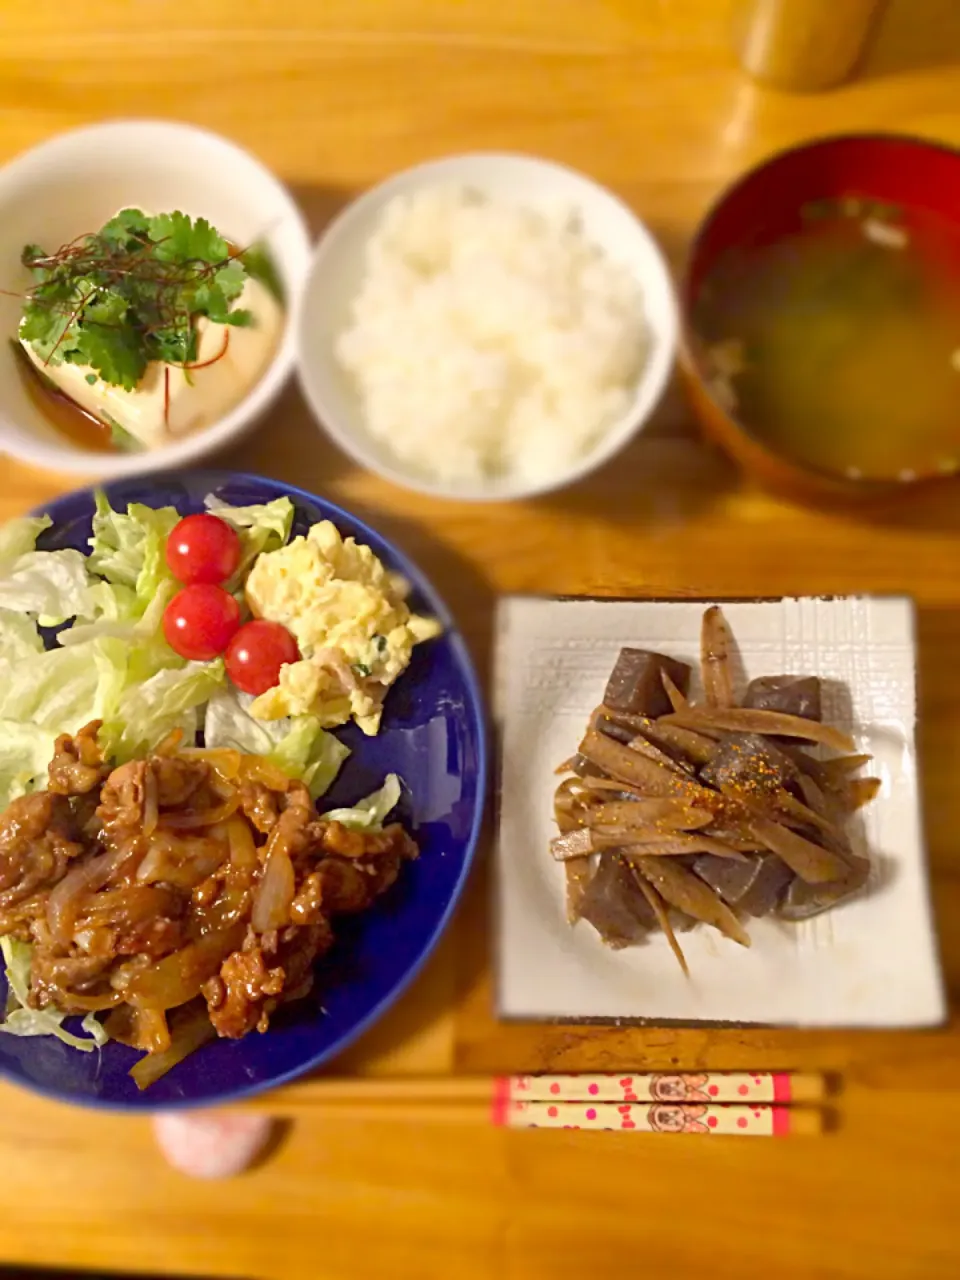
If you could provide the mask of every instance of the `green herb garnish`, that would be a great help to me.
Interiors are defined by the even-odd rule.
[[[192,219],[179,211],[150,217],[137,209],[124,209],[95,234],[84,235],[50,255],[36,245],[25,246],[21,260],[33,275],[18,333],[47,365],[66,363],[89,365],[104,382],[133,391],[152,360],[188,367],[197,359],[196,321],[202,315],[219,324],[246,326],[254,323],[250,311],[231,308],[242,291],[248,274],[239,256],[204,218]]]
[[[365,664],[360,662],[353,664],[353,670],[362,678],[369,677],[371,673],[371,668]]]
[[[285,300],[283,283],[275,264],[267,248],[262,243],[255,243],[243,251],[240,258],[249,276],[264,286],[278,303],[283,304]]]

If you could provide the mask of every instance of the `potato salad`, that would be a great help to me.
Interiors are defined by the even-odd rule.
[[[278,682],[254,700],[249,710],[256,719],[271,720],[305,714],[315,715],[326,729],[354,720],[365,734],[377,734],[385,693],[409,665],[414,645],[440,634],[439,621],[412,614],[406,602],[409,586],[401,576],[388,572],[370,548],[340,534],[332,522],[323,521],[284,546],[257,556],[245,583],[245,597],[253,616],[284,626],[297,643],[301,659],[280,666]]]

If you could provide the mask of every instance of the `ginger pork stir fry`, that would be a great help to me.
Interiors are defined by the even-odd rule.
[[[397,823],[372,833],[319,817],[307,790],[263,758],[225,749],[181,749],[174,734],[152,756],[109,769],[97,745],[97,722],[58,740],[46,789],[14,799],[0,819],[0,933],[32,945],[28,1000],[35,1009],[54,1007],[64,1014],[105,1014],[105,1033],[150,1054],[133,1071],[142,1088],[212,1035],[239,1038],[253,1030],[265,1031],[277,1005],[304,996],[311,988],[314,962],[332,946],[335,916],[364,910],[395,881],[404,860],[416,856],[416,845]]]
[[[870,862],[853,850],[847,828],[849,817],[878,793],[880,780],[854,776],[870,757],[853,753],[853,742],[841,731],[822,722],[819,678],[774,676],[751,680],[739,705],[735,697],[730,658],[732,640],[720,609],[714,606],[704,614],[701,647],[702,703],[687,698],[691,671],[686,664],[650,651],[623,649],[576,755],[557,771],[568,774],[555,793],[555,817],[560,833],[552,842],[552,855],[565,866],[569,922],[585,919],[612,948],[642,942],[652,930],[663,929],[684,971],[687,967],[675,933],[702,922],[744,946],[751,944],[743,919],[772,914],[793,922],[818,914],[862,889],[869,876]],[[820,759],[807,749],[817,745],[840,754]]]

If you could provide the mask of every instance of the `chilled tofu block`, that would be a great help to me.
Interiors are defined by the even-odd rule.
[[[256,320],[250,327],[223,326],[201,317],[196,324],[198,339],[196,365],[189,370],[152,361],[133,392],[101,381],[87,382],[93,371],[89,366],[67,363],[45,365],[27,342],[20,341],[31,362],[64,393],[83,409],[109,424],[116,424],[147,449],[155,449],[202,426],[210,425],[232,409],[263,374],[276,348],[283,323],[283,310],[268,289],[249,277],[235,305],[250,311]]]

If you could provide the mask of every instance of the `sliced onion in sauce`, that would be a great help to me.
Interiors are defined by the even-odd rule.
[[[295,876],[291,859],[285,850],[275,849],[270,854],[254,898],[251,920],[254,930],[259,933],[282,927],[289,920],[289,909],[295,893]]]
[[[133,842],[99,855],[79,866],[73,867],[51,891],[47,904],[47,923],[55,939],[63,945],[70,943],[73,923],[77,917],[81,895],[94,892],[105,884],[118,867],[138,850]]]
[[[158,785],[154,770],[149,763],[144,772],[143,813],[142,825],[144,836],[150,837],[156,829],[159,816]]]

